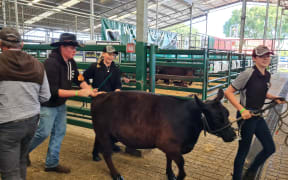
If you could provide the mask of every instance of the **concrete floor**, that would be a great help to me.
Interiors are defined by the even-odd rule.
[[[32,166],[28,168],[27,180],[74,180],[79,179],[83,180],[106,179],[111,179],[109,173],[108,169],[103,161],[99,162],[93,162],[91,153],[94,139],[94,133],[92,130],[68,125],[67,134],[64,139],[61,150],[60,159],[61,164],[65,165],[71,168],[72,172],[66,175],[54,173],[47,173],[43,171],[44,167],[44,162],[47,150],[48,140],[31,153]],[[237,150],[238,142],[224,143],[221,139],[211,135],[204,136],[202,133],[193,151],[184,156],[185,161],[186,179],[191,180],[232,180],[231,174],[233,170],[233,162]],[[165,166],[166,162],[164,154],[160,151],[155,149],[151,151],[144,151],[144,158],[138,158],[132,157],[122,153],[118,153],[113,156],[114,163],[125,179],[130,180],[165,180]],[[260,180],[288,180],[288,148],[284,143],[285,134],[279,131],[279,134],[274,136],[277,149],[275,154],[266,162]],[[288,79],[288,73],[284,74],[277,74],[272,77],[272,84],[271,93],[278,95],[284,84]],[[235,116],[235,110],[230,103],[224,103],[231,113],[232,120]],[[176,173],[177,170],[174,163],[173,167]],[[284,122],[288,122],[287,117]],[[125,147],[121,146],[122,150]]]

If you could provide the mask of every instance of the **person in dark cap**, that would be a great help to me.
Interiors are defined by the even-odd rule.
[[[234,161],[234,165],[233,180],[253,180],[255,177],[258,169],[275,151],[275,145],[269,129],[265,121],[262,116],[252,116],[251,113],[261,109],[264,104],[265,99],[272,99],[279,103],[285,103],[279,97],[269,94],[267,90],[271,87],[270,80],[271,74],[265,69],[269,66],[271,59],[270,55],[274,53],[267,47],[259,44],[252,52],[252,58],[256,65],[244,71],[232,82],[225,92],[226,97],[237,110],[237,118],[241,116],[244,119],[238,122],[241,129],[241,138],[239,141],[238,151]],[[243,166],[251,144],[254,133],[264,148],[258,153],[258,154],[250,166],[244,174],[244,177],[242,177]],[[240,91],[240,104],[237,100],[234,94],[236,91]]]
[[[40,107],[40,103],[48,101],[51,95],[47,78],[43,64],[25,52],[21,51],[23,44],[21,37],[17,30],[9,27],[5,27],[0,32],[0,45],[2,52],[0,55],[0,132],[0,175],[2,180],[26,180],[26,157],[28,153],[28,146],[35,133],[39,119]]]
[[[113,61],[117,55],[118,53],[113,46],[107,45],[109,46],[104,47],[103,51],[100,57],[97,62],[98,63],[92,63],[88,69],[83,73],[85,81],[89,84],[91,84],[93,88],[98,88],[98,91],[104,91],[108,92],[115,91],[120,91],[121,87],[121,74],[120,70]],[[107,79],[104,84],[104,80],[106,79],[107,77]]]
[[[118,53],[113,46],[109,45],[108,45],[104,47],[102,54],[98,60],[97,63],[92,63],[88,69],[84,72],[84,78],[87,83],[92,85],[93,88],[98,89],[98,91],[112,92],[113,91],[120,91],[122,86],[121,81],[121,72],[119,68],[113,61],[118,54]],[[99,156],[98,152],[94,145],[94,146],[92,154],[93,156],[93,160],[96,161],[100,161],[101,159]],[[121,151],[120,147],[114,143],[118,141],[115,138],[111,137],[113,144],[113,151],[115,152],[119,152]],[[137,153],[133,148],[133,150],[129,148],[128,151],[132,152]],[[96,142],[96,137],[95,139],[95,144]]]
[[[105,46],[101,55],[97,62],[98,63],[92,63],[88,69],[83,73],[85,81],[89,84],[91,84],[93,88],[98,89],[98,91],[103,91],[107,92],[116,91],[120,91],[121,87],[121,74],[120,70],[115,64],[113,61],[118,54],[118,53],[113,46],[107,45],[109,46]],[[96,161],[102,160],[101,159],[98,154],[98,152],[95,147],[93,150],[93,160]],[[118,146],[113,143],[113,149],[114,152],[118,152],[120,151],[120,147]],[[111,137],[113,140],[113,142],[117,141]]]
[[[78,70],[75,60],[73,58],[76,52],[76,47],[79,45],[74,34],[66,33],[62,33],[59,41],[51,44],[51,46],[56,47],[45,61],[44,64],[46,70],[51,93],[52,96],[48,102],[42,104],[41,109],[39,126],[31,143],[29,149],[29,153],[39,145],[50,135],[50,140],[46,159],[45,170],[47,172],[52,171],[60,173],[69,173],[70,169],[59,164],[59,156],[61,144],[66,132],[66,107],[65,103],[68,97],[79,96],[83,97],[94,96],[94,97],[98,95],[85,81],[81,81]],[[81,87],[81,90],[72,90],[72,82]],[[28,161],[28,165],[30,165],[29,155],[27,157]]]

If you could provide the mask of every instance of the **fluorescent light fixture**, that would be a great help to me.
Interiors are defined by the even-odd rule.
[[[137,12],[135,11],[124,15],[117,18],[116,19],[116,20],[120,20],[130,16],[131,14],[135,14]]]
[[[48,12],[45,12],[41,14],[40,15],[33,18],[24,22],[24,23],[28,24],[32,24],[45,18],[49,16],[50,16],[56,12],[50,11],[46,11]]]
[[[67,8],[63,5],[60,5],[56,7],[58,10],[64,9]]]
[[[56,8],[60,8],[61,5],[62,8],[62,6],[66,7],[64,9],[75,5],[76,4],[80,3],[80,0],[71,0],[67,2],[66,2],[59,6]]]
[[[96,25],[98,26],[94,26],[94,28],[98,28],[102,26],[101,24]]]
[[[28,20],[23,23],[28,24],[32,24],[45,18],[54,14],[58,12],[61,12],[61,10],[68,8],[75,5],[76,4],[80,3],[82,1],[80,0],[71,0],[69,1],[64,3],[56,7],[49,11],[47,11],[39,15]],[[41,0],[35,0],[31,3],[39,2]]]
[[[109,19],[113,19],[117,17],[117,15],[114,15],[108,18]]]
[[[40,1],[41,0],[34,0],[31,2],[27,4],[29,5],[33,5],[31,4],[36,3]]]

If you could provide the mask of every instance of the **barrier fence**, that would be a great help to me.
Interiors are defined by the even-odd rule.
[[[254,65],[253,64],[251,56],[230,51],[221,51],[213,49],[185,50],[171,50],[159,49],[155,46],[145,46],[147,54],[145,59],[148,67],[144,73],[139,75],[136,70],[136,61],[135,54],[126,53],[126,45],[114,45],[115,49],[121,53],[121,60],[119,64],[120,69],[124,76],[130,79],[130,83],[123,83],[123,90],[137,90],[137,82],[140,82],[136,75],[144,77],[147,77],[147,83],[144,87],[144,91],[155,92],[158,94],[165,94],[177,96],[187,99],[188,98],[192,98],[191,95],[196,94],[204,100],[216,94],[218,88],[227,88],[240,72]],[[91,123],[90,108],[91,98],[77,97],[72,97],[67,104],[67,119],[68,123],[79,126],[90,128],[92,127]],[[25,45],[23,49],[36,57],[40,60],[46,59],[45,54],[47,51],[53,49],[48,45]],[[102,51],[105,45],[86,45],[88,46],[78,48],[77,51]],[[273,56],[269,68],[270,72],[274,73],[277,72],[277,56]],[[78,68],[83,71],[89,67],[91,63],[77,62]],[[179,73],[170,74],[168,72],[176,69]],[[163,69],[169,70],[165,73],[160,73]]]

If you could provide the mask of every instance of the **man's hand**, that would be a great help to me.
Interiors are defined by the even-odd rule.
[[[101,94],[105,93],[107,92],[101,91],[99,93],[97,88],[96,88],[94,89],[93,90],[91,96],[91,97],[95,97]]]
[[[87,97],[91,95],[92,93],[93,95],[93,93],[92,89],[88,89],[87,88],[83,89],[80,89],[78,92],[78,96],[85,97]]]
[[[93,97],[95,97],[101,94],[103,94],[107,92],[99,91],[101,92],[96,92],[95,94],[95,92],[90,95]]]

